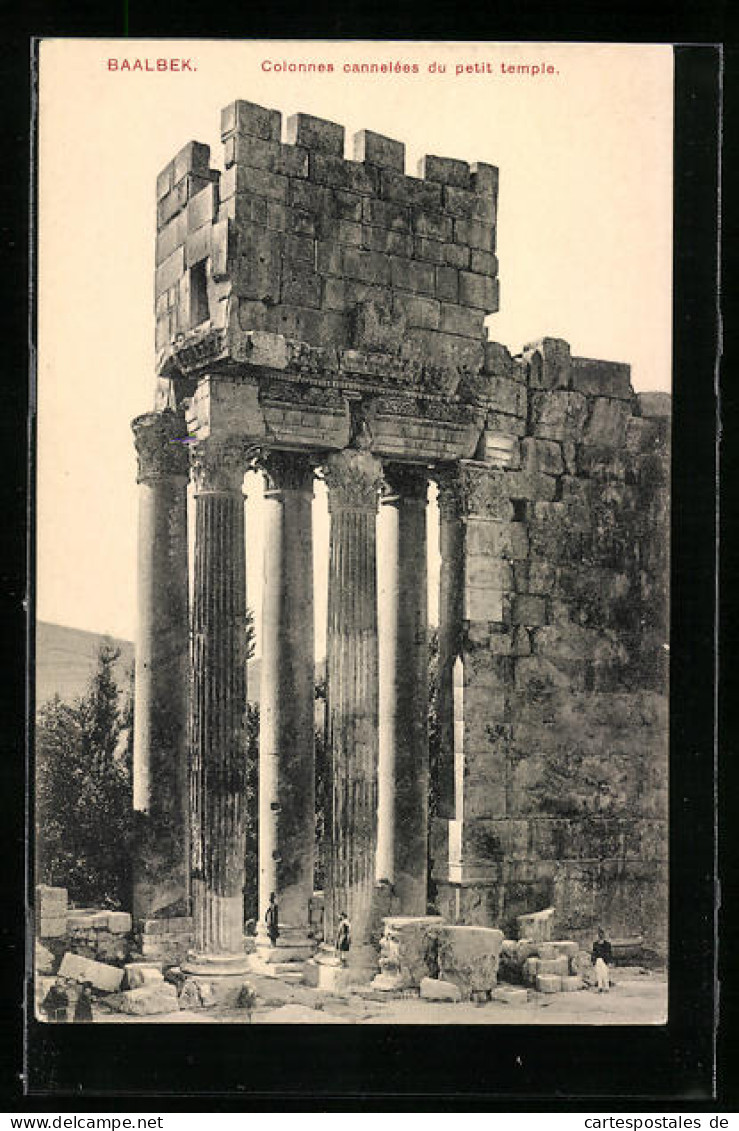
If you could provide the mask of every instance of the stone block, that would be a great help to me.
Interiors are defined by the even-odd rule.
[[[518,937],[523,940],[528,940],[532,942],[543,942],[551,940],[554,917],[554,908],[550,907],[534,913],[530,913],[518,916],[516,920]]]
[[[352,140],[353,157],[355,161],[364,162],[404,173],[405,169],[405,144],[399,141],[381,135],[370,130],[363,129],[354,133]]]
[[[254,136],[262,139],[280,141],[282,113],[242,100],[237,100],[224,108],[221,112],[221,135],[223,140],[234,132]]]
[[[440,157],[432,155],[426,155],[418,161],[417,171],[418,176],[427,180],[455,186],[464,189],[470,189],[470,167],[468,162],[450,158]]]
[[[211,253],[212,227],[205,225],[188,235],[185,246],[185,259],[186,267],[190,268],[209,257]]]
[[[391,281],[391,265],[395,260],[388,260],[387,257],[377,252],[361,250],[353,247],[342,247],[342,265],[343,273],[349,278],[376,285],[383,286],[389,285]]]
[[[540,439],[533,437],[527,437],[521,441],[522,461],[527,470],[556,476],[564,473],[564,464],[561,445],[557,442]]]
[[[185,260],[184,247],[180,246],[161,264],[156,268],[155,281],[155,292],[157,297],[177,284],[185,272]]]
[[[139,962],[125,964],[125,980],[127,989],[133,990],[146,985],[160,984],[164,980],[160,964]]]
[[[498,302],[498,287],[497,280],[488,275],[477,274],[461,270],[459,274],[459,300],[461,304],[491,312],[497,308]]]
[[[412,253],[415,258],[441,265],[445,265],[445,244],[441,241],[420,236],[415,236],[413,239]],[[455,290],[454,295],[440,295],[437,297],[446,297],[456,302],[457,295]]]
[[[462,615],[464,619],[474,623],[490,623],[505,624],[505,596],[503,592],[494,588],[465,585]]]
[[[547,624],[547,613],[546,598],[529,594],[522,594],[515,597],[512,603],[511,622],[515,625],[523,625],[529,627],[534,627]]]
[[[447,1002],[458,1002],[462,1000],[462,990],[458,984],[444,980],[425,977],[420,981],[420,997],[425,1000]]]
[[[36,941],[34,949],[34,958],[35,962],[34,966],[36,974],[48,975],[53,973],[56,965],[56,959],[53,953],[40,942]]]
[[[514,469],[520,467],[520,453],[519,442],[514,436],[508,435],[485,428],[481,435],[475,458],[496,467]]]
[[[233,274],[233,286],[234,294],[241,298],[272,302],[278,301],[280,292],[281,268],[279,249],[267,231],[255,225],[247,227],[242,226],[239,233],[239,254]]]
[[[458,269],[468,269],[471,261],[471,249],[465,245],[453,243],[448,243],[443,245],[444,261],[448,264]]]
[[[285,145],[277,141],[268,141],[249,136],[236,135],[225,141],[224,152],[224,163],[228,169],[234,165],[263,169],[271,173],[289,177],[307,177],[309,172],[309,157],[307,149],[293,145]]]
[[[603,396],[630,401],[633,395],[630,382],[630,366],[626,364],[579,357],[572,357],[571,386],[574,390],[590,395]]]
[[[344,148],[344,127],[336,123],[303,113],[298,113],[288,118],[286,124],[286,141],[291,144],[303,146],[317,153],[343,158]]]
[[[413,254],[413,244],[412,237],[407,233],[395,230],[365,225],[361,227],[360,242],[366,249],[380,252],[384,254],[408,257]]]
[[[416,294],[396,293],[393,299],[393,309],[403,313],[407,326],[434,329],[439,328],[440,316],[440,304],[437,300]]]
[[[662,392],[645,392],[637,394],[637,399],[641,416],[648,419],[661,418],[669,418],[672,413],[672,398],[670,394]]]
[[[308,263],[293,262],[289,263],[283,262],[280,294],[281,302],[286,304],[318,309],[321,307],[322,289],[321,277],[312,268]]]
[[[383,919],[383,938],[384,942],[381,946],[382,953],[391,952],[393,959],[393,970],[397,972],[402,987],[414,987],[419,985],[420,981],[430,973],[435,973],[436,938],[439,930],[443,925],[443,919],[436,916],[424,916],[412,917],[394,916]]]
[[[567,976],[569,973],[569,963],[567,955],[561,955],[554,958],[540,957],[537,970],[537,976],[543,976],[548,975]]]
[[[522,977],[525,984],[535,986],[538,973],[539,962],[539,958],[535,956],[530,956],[523,961],[522,966]]]
[[[174,1012],[178,1010],[178,998],[176,986],[163,980],[157,983],[141,985],[137,988],[118,993],[114,997],[108,998],[106,1004],[117,1012],[137,1016],[147,1016]]]
[[[571,387],[572,362],[569,344],[564,340],[546,337],[524,345],[523,358],[528,368],[528,383],[532,389],[566,389]]]
[[[473,189],[478,193],[483,193],[497,196],[499,180],[499,172],[498,168],[489,164],[481,162],[471,164],[470,168],[471,172],[471,184]]]
[[[568,975],[561,978],[561,988],[562,992],[576,992],[585,988],[583,979],[579,976],[572,976]]]
[[[471,248],[476,248],[488,251],[495,251],[495,225],[475,220],[459,219],[455,218],[453,222],[453,234],[455,242],[466,245]]]
[[[176,186],[188,173],[209,171],[210,149],[208,145],[195,141],[191,141],[178,152],[173,161],[173,181]]]
[[[352,161],[345,160],[341,157],[311,152],[309,156],[309,173],[311,181],[362,194],[373,194],[377,192],[379,178],[377,168]]]
[[[459,273],[457,269],[445,264],[441,264],[435,268],[435,291],[437,298],[453,303],[457,303],[459,296]]]
[[[388,169],[381,169],[380,194],[383,199],[395,201],[402,204],[413,205],[433,211],[439,211],[441,207],[442,190],[441,185],[426,180],[403,175]]]
[[[499,265],[497,256],[490,252],[475,248],[471,248],[470,269],[474,273],[491,276],[498,276]]]
[[[472,991],[490,991],[496,986],[498,965],[503,941],[503,932],[492,928],[468,926],[448,926],[439,929],[438,961],[440,978],[458,985],[465,993]]]
[[[542,942],[539,947],[539,951],[540,957],[547,959],[553,959],[563,956],[569,957],[577,954],[579,949],[577,941],[571,940],[554,940],[552,941]]]
[[[187,231],[187,216],[184,212],[176,216],[157,233],[156,240],[156,250],[155,254],[157,266],[170,256],[177,248],[185,242]]]
[[[410,235],[411,229],[411,213],[408,207],[397,203],[369,198],[364,198],[362,205],[362,218],[363,222],[370,225],[400,231]]]
[[[444,332],[468,337],[482,340],[484,314],[479,310],[470,309],[461,305],[446,303],[441,303],[441,329]]]
[[[593,398],[591,409],[581,438],[584,444],[621,449],[625,444],[627,422],[631,414],[629,405],[622,401],[601,397]]]
[[[581,393],[553,389],[545,392],[532,392],[529,399],[531,410],[531,431],[535,436],[553,440],[580,440],[588,413],[588,401]]]
[[[38,936],[42,938],[60,938],[65,936],[68,929],[67,918],[65,914],[57,915],[52,915],[47,913],[36,918]]]
[[[448,242],[453,238],[452,219],[442,213],[415,208],[412,211],[412,225],[414,233],[418,236],[442,242]]]
[[[490,994],[490,1000],[496,1002],[509,1005],[522,1005],[527,1003],[528,999],[528,993],[525,988],[514,986],[500,985]]]
[[[538,992],[548,994],[560,992],[562,987],[562,981],[561,976],[552,974],[537,974],[536,981],[536,988]]]
[[[404,257],[392,257],[389,262],[390,268],[390,281],[392,286],[399,289],[434,296],[435,290],[435,274],[434,267],[430,264],[418,262]]]
[[[81,982],[88,981],[97,989],[112,993],[118,990],[122,983],[124,972],[120,967],[110,966],[79,955],[68,952],[64,955],[59,971],[60,976]]]

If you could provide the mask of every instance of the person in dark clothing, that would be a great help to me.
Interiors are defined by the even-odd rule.
[[[267,933],[272,946],[276,946],[277,940],[279,936],[279,926],[278,905],[275,893],[271,892],[269,899],[269,904],[265,914],[265,921],[267,925]]]
[[[351,944],[351,924],[345,912],[341,912],[337,933],[335,946],[340,958],[341,964],[346,965],[348,954]]]
[[[591,961],[595,969],[598,992],[608,992],[610,986],[608,968],[612,960],[612,947],[605,934],[603,928],[598,928],[598,938],[594,941],[592,950]]]
[[[84,1023],[93,1021],[92,1000],[91,992],[93,984],[88,981],[83,983],[80,990],[75,1007],[73,1017],[74,1022],[80,1022]]]
[[[50,988],[42,1002],[41,1007],[46,1016],[48,1021],[55,1023],[68,1022],[69,997],[63,980],[59,978]]]

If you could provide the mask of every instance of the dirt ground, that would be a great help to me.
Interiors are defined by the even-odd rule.
[[[242,1009],[215,1008],[138,1017],[108,1012],[99,1004],[94,1009],[94,1023],[132,1023],[331,1024],[459,1024],[528,1025],[567,1024],[618,1025],[665,1024],[667,1017],[667,977],[665,971],[652,971],[637,967],[620,967],[611,971],[615,984],[607,994],[592,989],[547,995],[529,991],[527,1002],[515,1005],[492,1001],[484,1004],[428,1002],[417,997],[396,998],[385,1000],[367,999],[356,992],[340,997],[303,986],[290,986],[275,979],[249,976],[257,991],[259,1002],[250,1019]]]

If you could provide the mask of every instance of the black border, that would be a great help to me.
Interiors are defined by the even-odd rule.
[[[55,1029],[29,1022],[33,1095],[19,1098],[19,1044],[10,1052],[7,1098],[30,1111],[136,1109],[142,1099],[148,1109],[327,1111],[368,1110],[645,1110],[711,1109],[714,867],[713,721],[715,457],[714,374],[718,332],[716,314],[719,53],[712,48],[676,50],[676,129],[674,390],[675,396],[673,513],[671,961],[670,1023],[666,1028],[520,1027],[290,1027],[121,1025]],[[1,427],[6,465],[2,496],[11,566],[5,570],[9,639],[23,640],[25,481],[25,363],[21,360],[6,387]],[[15,653],[1,692],[15,729],[7,728],[0,786],[19,797],[18,719],[23,715],[24,670]],[[116,22],[76,6],[44,13],[43,30],[51,34],[121,34]],[[526,37],[495,21],[495,39],[615,40],[622,28],[580,23],[580,34],[572,34],[566,19]],[[12,189],[20,189],[19,231],[27,197],[27,154],[8,171]],[[321,11],[289,24],[289,38],[323,35]],[[331,36],[404,38],[401,27],[374,28],[358,36],[336,18]],[[2,288],[16,323],[23,325],[23,295],[18,275]],[[197,32],[188,23],[196,14],[185,6],[166,34],[207,36],[200,13]],[[129,21],[136,36],[151,35],[141,0],[133,0]],[[10,945],[11,977],[22,967],[23,944],[2,931]],[[665,40],[667,27],[646,23],[644,33],[630,41]],[[451,39],[480,37],[475,21],[460,29],[458,11]],[[19,819],[10,826],[14,858],[21,855],[23,826]],[[718,27],[717,9],[700,12],[703,35]],[[427,24],[413,21],[413,39],[430,36]],[[260,36],[287,35],[262,25]],[[18,1003],[16,980],[9,998]],[[721,1082],[725,1099],[732,1083]]]

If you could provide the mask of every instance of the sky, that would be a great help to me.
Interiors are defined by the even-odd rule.
[[[500,168],[498,235],[501,289],[500,311],[488,319],[490,336],[517,352],[524,343],[545,335],[567,339],[576,355],[630,362],[636,391],[669,390],[671,382],[672,138],[672,49],[667,46],[388,42],[43,40],[40,55],[39,126],[37,618],[133,640],[136,620],[136,472],[130,420],[153,406],[155,181],[157,174],[188,140],[210,143],[212,165],[221,167],[220,109],[239,97],[283,112],[283,121],[299,110],[344,124],[349,157],[352,133],[364,127],[405,142],[407,173],[425,153],[491,163]],[[250,474],[246,479],[248,594],[259,628],[262,560],[260,481]],[[317,485],[314,513],[317,654],[322,654],[325,631],[327,519],[322,485]],[[436,511],[432,501],[430,517],[430,617],[435,617],[438,562]],[[190,69],[123,71],[124,60],[188,59]],[[417,68],[382,74],[354,73],[352,66],[375,61]],[[278,68],[288,62],[333,63],[334,70],[305,74]]]

